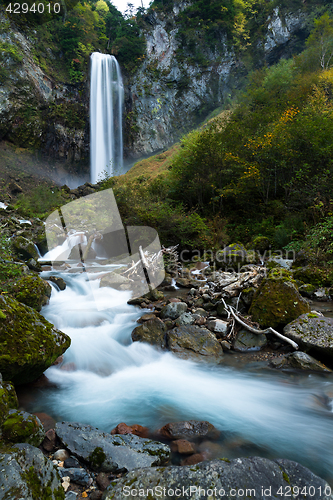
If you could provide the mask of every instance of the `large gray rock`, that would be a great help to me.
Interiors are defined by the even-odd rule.
[[[311,313],[302,315],[292,322],[285,326],[283,331],[286,336],[297,342],[302,350],[306,352],[312,351],[320,356],[321,355],[333,357],[333,318],[328,318]]]
[[[93,427],[78,423],[62,422],[56,424],[56,433],[64,446],[68,448],[70,452],[90,465],[92,469],[106,472],[121,471],[127,471],[142,467],[150,467],[154,465],[159,465],[167,462],[170,455],[170,451],[169,447],[159,442],[148,439],[141,438],[132,434],[126,435],[113,435],[104,433]]]
[[[132,341],[138,341],[145,342],[158,347],[165,348],[166,344],[165,334],[167,329],[164,323],[159,318],[155,318],[144,322],[143,324],[135,328],[132,333]]]
[[[222,498],[227,500],[249,498],[256,500],[289,498],[288,494],[294,485],[301,488],[313,486],[315,492],[323,491],[322,495],[317,494],[314,498],[324,500],[332,500],[331,489],[327,483],[306,468],[295,462],[280,459],[271,461],[265,458],[253,457],[249,458],[240,458],[233,460],[221,459],[190,466],[161,468],[141,469],[129,473],[118,481],[112,483],[104,493],[102,500],[123,500],[125,496],[132,497],[131,493],[150,490],[150,498],[155,499],[159,498],[158,494],[161,490],[164,499],[189,498],[196,500],[200,500],[204,498]],[[206,493],[199,492],[199,488]],[[296,498],[309,498],[301,496]],[[151,495],[152,490],[156,495]]]
[[[333,372],[323,364],[311,356],[301,351],[297,351],[280,358],[273,359],[270,363],[274,368],[290,369],[294,368],[303,370],[312,371],[327,372]]]
[[[39,449],[27,444],[18,444],[11,450],[0,455],[0,500],[61,500],[65,499],[65,495],[57,469],[51,461],[43,455]]]
[[[183,302],[172,302],[163,307],[161,311],[160,316],[162,319],[177,319],[182,313],[186,312],[187,308],[187,304]]]
[[[183,359],[192,359],[198,361],[206,361],[212,363],[220,363],[223,358],[223,351],[221,346],[214,335],[207,329],[194,325],[177,327],[167,332],[167,343],[170,350],[179,357]]]

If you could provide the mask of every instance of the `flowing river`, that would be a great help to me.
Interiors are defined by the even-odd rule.
[[[333,415],[331,401],[333,394],[333,376],[311,374],[295,375],[260,369],[256,370],[228,365],[227,361],[232,355],[225,354],[226,364],[216,367],[180,360],[170,353],[163,353],[145,344],[131,341],[131,332],[143,311],[127,304],[131,293],[107,288],[99,288],[99,280],[87,280],[88,273],[57,272],[41,274],[47,278],[48,274],[61,276],[68,284],[64,292],[53,288],[50,304],[43,308],[42,314],[57,327],[71,337],[72,345],[65,354],[63,365],[50,367],[45,374],[53,385],[38,389],[28,409],[35,412],[46,412],[57,420],[67,420],[90,424],[108,432],[120,422],[145,425],[154,430],[169,422],[193,419],[208,420],[222,432],[216,455],[223,457],[260,455],[270,458],[278,457],[296,460],[331,482],[333,478]]]

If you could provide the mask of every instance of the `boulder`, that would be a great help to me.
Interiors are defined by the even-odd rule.
[[[57,329],[35,310],[23,304],[12,298],[0,295],[0,371],[5,379],[10,380],[16,385],[31,382],[40,376],[48,367],[52,365],[57,358],[66,351],[70,344],[70,338],[65,334]]]
[[[163,349],[166,348],[166,343],[165,334],[167,329],[164,323],[159,318],[155,318],[144,322],[142,325],[136,327],[132,332],[132,341],[139,341],[148,343],[151,345],[157,346]]]
[[[164,487],[167,493],[164,498],[168,499],[175,498],[222,498],[229,500],[233,499],[250,498],[254,500],[287,498],[283,492],[293,491],[292,486],[297,486],[299,491],[305,487],[313,486],[313,491],[332,491],[327,482],[314,474],[310,470],[295,462],[281,459],[271,460],[265,458],[251,457],[231,460],[221,459],[201,463],[197,465],[162,467],[147,469],[139,469],[127,474],[116,482],[112,482],[104,493],[103,500],[123,500],[125,496],[133,497],[135,492],[162,491]],[[327,500],[333,500],[333,495],[330,493],[320,498]],[[199,492],[199,488],[205,491],[205,495]],[[267,495],[262,495],[265,490]]]
[[[105,472],[126,471],[142,467],[150,467],[154,465],[159,465],[167,462],[170,455],[170,451],[169,447],[161,443],[147,439],[141,438],[132,434],[124,435],[113,435],[104,433],[93,427],[79,423],[59,422],[56,426],[55,430],[58,437],[66,448],[73,454],[88,464],[94,470]]]
[[[13,443],[27,443],[37,447],[41,444],[45,436],[44,428],[40,421],[36,416],[24,411],[10,410],[7,416],[1,426],[3,440]]]
[[[293,283],[282,278],[267,277],[262,283],[255,294],[250,308],[249,313],[252,317],[253,321],[257,322],[264,328],[270,327],[275,328],[281,327],[286,325],[290,322],[294,320],[302,314],[310,311],[310,307],[307,301],[301,296]]]
[[[196,450],[195,449],[194,444],[184,439],[177,439],[179,440],[172,441],[171,444],[171,449],[173,452],[185,455],[190,455],[194,454]]]
[[[267,344],[267,340],[266,335],[262,334],[260,335],[254,334],[242,328],[238,333],[234,342],[233,346],[234,350],[241,352],[258,351]]]
[[[287,325],[285,327],[283,331],[286,336],[297,342],[302,350],[306,352],[310,351],[319,355],[317,356],[326,356],[333,357],[333,318],[329,318],[318,315],[314,313],[309,313],[302,315]]]
[[[289,354],[281,358],[278,358],[271,360],[270,365],[276,368],[289,369],[299,369],[309,371],[313,371],[324,372],[328,373],[332,371],[323,364],[311,356],[301,351],[297,351]]]
[[[10,294],[20,302],[25,304],[29,306],[38,311],[40,311],[43,305],[48,304],[51,293],[51,288],[50,284],[38,276],[28,275],[29,276],[24,276],[15,282],[11,284],[10,289]]]
[[[190,421],[185,421],[169,423],[167,424],[157,431],[157,435],[164,439],[171,440],[191,440],[203,438],[217,439],[221,433],[210,422],[206,421],[188,420]]]
[[[211,331],[218,334],[222,337],[226,335],[228,331],[229,327],[229,323],[225,321],[218,319],[214,320],[211,320],[207,322],[206,327]]]
[[[299,291],[302,296],[309,298],[313,298],[313,295],[316,290],[316,288],[314,285],[310,284],[304,284],[299,287]]]
[[[140,437],[147,438],[149,435],[149,429],[138,424],[134,424],[130,426],[124,423],[120,423],[111,431],[111,435],[118,434],[124,435],[127,434],[132,434],[136,435]]]
[[[57,469],[49,459],[45,457],[39,449],[27,444],[23,443],[17,445],[11,450],[4,453],[0,454],[0,500],[10,499],[39,500],[65,500],[65,495],[64,490],[62,486],[60,476]]]
[[[245,248],[242,244],[238,243],[233,243],[216,253],[216,259],[220,266],[225,267],[229,267],[231,268],[239,263],[241,265],[247,262],[247,252]]]
[[[206,361],[212,363],[220,363],[223,358],[223,350],[216,338],[208,329],[194,325],[177,327],[167,332],[167,344],[170,350],[179,357],[183,359],[192,359],[198,361]]]
[[[183,302],[171,302],[162,308],[160,315],[161,319],[165,319],[169,318],[174,320],[178,318],[182,313],[186,312],[187,308],[187,304]]]
[[[38,251],[35,247],[34,243],[30,240],[22,236],[17,236],[11,240],[12,247],[14,251],[17,255],[25,260],[28,260],[32,258],[38,261],[39,257]]]
[[[57,276],[51,276],[47,279],[52,282],[57,285],[57,286],[61,291],[65,290],[66,286],[66,282],[61,277]]]

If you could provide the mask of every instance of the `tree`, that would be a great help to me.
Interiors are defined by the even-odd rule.
[[[309,48],[311,52],[314,52],[319,59],[321,68],[324,70],[330,67],[333,56],[333,20],[327,12],[319,18],[314,20],[315,27],[308,38],[306,42],[307,47]]]

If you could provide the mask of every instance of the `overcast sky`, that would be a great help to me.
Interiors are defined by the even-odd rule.
[[[119,10],[124,13],[124,12],[127,8],[127,3],[131,3],[132,4],[137,8],[142,6],[142,4],[143,2],[143,6],[146,8],[149,6],[150,0],[142,0],[142,2],[141,4],[141,0],[111,0],[111,3]]]

